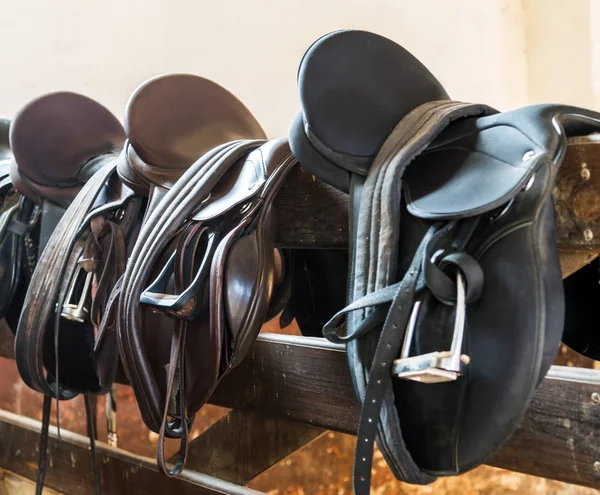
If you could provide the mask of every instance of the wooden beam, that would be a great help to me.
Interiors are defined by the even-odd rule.
[[[600,134],[570,139],[565,158],[557,176],[553,193],[556,213],[557,241],[561,248],[573,250],[591,250],[598,251],[600,247]]]
[[[340,347],[309,338],[272,335],[262,335],[253,350],[250,357],[228,376],[214,394],[212,402],[226,407],[249,408],[334,430],[355,434],[359,411],[347,368],[345,354]],[[524,422],[507,445],[492,458],[491,465],[566,482],[600,488],[600,394],[600,371],[557,367],[553,368],[536,393]]]
[[[184,472],[179,478],[171,479],[158,472],[154,460],[134,455],[98,442],[98,462],[101,478],[102,492],[117,495],[124,494],[149,495],[159,493],[176,493],[184,495],[224,494],[239,495],[259,494],[259,492],[238,486],[212,477],[191,471]],[[46,477],[47,486],[66,494],[76,494],[93,493],[94,485],[90,462],[89,441],[87,437],[61,430],[61,442],[56,437],[56,428],[51,425]],[[39,447],[40,422],[5,411],[0,410],[0,466],[28,479],[35,479],[37,472],[37,454]]]
[[[254,411],[267,415],[305,423],[314,426],[354,434],[359,416],[359,408],[355,398],[343,348],[321,339],[273,334],[261,334],[247,359],[225,377],[211,399],[211,403],[231,408]],[[505,448],[495,455],[491,463],[496,466],[568,482],[600,488],[600,453],[600,398],[593,394],[600,393],[600,370],[569,368],[554,366],[537,391],[523,424]]]
[[[305,423],[321,428],[355,434],[359,411],[348,370],[343,348],[321,339],[262,333],[246,360],[224,378],[210,401],[221,406],[244,410],[251,410],[267,415]],[[523,423],[506,447],[493,457],[492,465],[558,480],[600,488],[600,443],[600,397],[593,394],[600,394],[600,370],[569,368],[554,366],[535,394],[535,397]],[[0,430],[0,438],[5,438]]]
[[[359,411],[352,386],[344,349],[321,338],[290,336],[275,334],[261,334],[248,357],[225,377],[214,393],[211,402],[229,408],[250,409],[328,429],[355,434]]]
[[[191,469],[235,484],[244,485],[263,472],[297,450],[318,438],[326,432],[324,429],[248,410],[232,410],[190,444],[186,469]]]
[[[275,200],[275,206],[278,218],[277,242],[284,247],[308,248],[335,248],[346,249],[348,245],[348,195],[319,180],[304,168],[297,166],[290,174]]]
[[[321,428],[355,434],[359,415],[359,408],[355,398],[343,348],[321,339],[262,333],[246,360],[224,378],[211,399],[211,403],[231,408],[256,411],[262,414],[298,421]],[[553,366],[538,390],[522,425],[505,447],[493,457],[491,464],[495,466],[562,481],[600,488],[600,395],[600,370],[569,368]],[[3,464],[0,456],[0,464],[20,474],[19,470]],[[89,474],[89,462],[81,460]],[[0,428],[3,448],[6,438]]]
[[[0,469],[0,494],[7,495],[35,495],[35,483],[31,480],[17,475],[9,471]],[[58,492],[49,488],[44,488],[44,495],[63,495]]]
[[[600,137],[595,135],[570,139],[565,158],[558,174],[554,190],[556,213],[557,240],[561,251],[584,254],[578,267],[583,266],[589,256],[596,257],[600,251]],[[321,248],[348,248],[348,195],[322,182],[302,167],[296,167],[284,185],[275,202],[279,220],[277,239],[280,244],[288,247]],[[573,271],[573,256],[571,256],[571,268],[567,275]]]

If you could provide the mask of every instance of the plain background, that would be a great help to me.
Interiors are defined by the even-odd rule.
[[[302,54],[317,37],[339,28],[365,29],[390,37],[414,53],[439,78],[454,99],[487,103],[502,111],[534,102],[559,102],[597,108],[600,101],[600,55],[600,0],[128,0],[24,0],[2,2],[0,32],[2,37],[0,91],[0,115],[11,116],[28,100],[54,90],[73,90],[99,100],[121,118],[130,93],[146,79],[165,72],[189,72],[211,78],[237,95],[253,112],[271,137],[287,134],[288,126],[299,107],[296,90],[296,73]]]

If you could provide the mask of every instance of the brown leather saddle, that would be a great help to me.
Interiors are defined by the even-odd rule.
[[[90,417],[89,393],[102,394],[112,385],[118,362],[118,345],[95,346],[98,334],[115,325],[110,296],[125,267],[127,244],[135,233],[135,220],[142,203],[121,182],[115,171],[117,158],[125,138],[121,124],[108,110],[96,102],[79,94],[63,92],[46,95],[31,102],[18,113],[11,126],[10,142],[14,155],[11,177],[16,188],[41,210],[37,262],[29,283],[15,337],[15,357],[19,373],[27,385],[45,395],[38,481],[38,491],[43,485],[51,399],[68,400],[82,393],[85,397],[94,472],[97,481],[93,422]]]
[[[563,330],[564,300],[554,232],[552,192],[555,176],[565,152],[566,137],[600,131],[600,114],[580,108],[557,105],[538,105],[500,114],[488,106],[452,102],[439,82],[414,56],[390,40],[371,33],[350,30],[331,33],[314,42],[303,57],[297,78],[303,110],[291,126],[290,145],[299,162],[321,179],[350,193],[350,256],[348,306],[324,326],[324,334],[329,340],[346,344],[350,372],[361,407],[354,471],[354,487],[357,494],[369,493],[372,451],[375,440],[395,476],[410,483],[430,483],[435,477],[462,473],[484,462],[505,443],[519,425],[534,392],[554,359]]]
[[[148,194],[149,202],[142,228],[124,276],[119,306],[119,340],[123,364],[132,385],[144,421],[149,428],[160,435],[157,455],[159,468],[168,475],[175,476],[183,469],[187,452],[188,435],[195,413],[206,403],[222,376],[239,363],[252,344],[264,321],[281,307],[272,308],[271,300],[281,301],[276,295],[278,256],[274,243],[275,229],[272,200],[295,161],[285,140],[265,141],[264,132],[245,106],[233,95],[215,83],[195,76],[173,75],[151,80],[137,90],[129,102],[126,114],[127,143],[120,160],[118,170],[124,181],[140,194]],[[181,439],[181,446],[175,468],[168,469],[163,450],[164,437]]]

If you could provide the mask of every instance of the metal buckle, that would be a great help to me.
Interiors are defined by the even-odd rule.
[[[82,323],[88,319],[89,315],[89,310],[86,306],[86,304],[91,287],[93,278],[93,272],[85,272],[82,266],[83,259],[80,259],[66,297],[66,301],[63,305],[61,316],[68,320]],[[80,280],[83,271],[85,274],[85,278],[81,292],[77,303],[72,302],[74,294],[77,289],[81,285]]]
[[[466,311],[464,279],[461,273],[457,271],[457,293],[456,312],[451,347],[449,351],[437,351],[416,356],[409,356],[411,346],[414,334],[421,301],[416,302],[412,311],[399,359],[395,360],[391,375],[399,378],[426,383],[442,383],[456,380],[463,372],[464,368],[470,361],[469,355],[461,354],[464,336],[465,319]]]

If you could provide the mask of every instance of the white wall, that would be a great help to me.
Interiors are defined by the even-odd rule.
[[[593,17],[591,11],[592,5],[600,3],[593,0],[523,0],[526,40],[526,52],[528,68],[528,87],[529,99],[531,103],[553,102],[566,103],[587,107],[595,106],[594,82],[592,77],[593,61],[591,32]]]
[[[121,117],[128,96],[139,83],[154,75],[167,72],[190,72],[214,79],[236,94],[254,113],[271,136],[285,134],[298,106],[295,81],[298,64],[305,49],[320,35],[338,28],[358,28],[373,31],[389,37],[408,48],[434,72],[454,98],[485,102],[500,109],[507,109],[529,103],[531,90],[537,91],[540,78],[529,79],[526,21],[534,16],[525,4],[533,0],[139,0],[22,0],[18,2],[3,2],[0,34],[4,40],[2,54],[3,75],[0,79],[0,114],[10,115],[31,98],[49,91],[66,89],[81,92],[102,102]],[[557,92],[555,101],[571,93],[561,91],[560,86],[547,89]],[[557,6],[562,0],[539,0]],[[547,57],[537,64],[547,65],[553,57]],[[568,0],[567,4],[598,0]],[[539,50],[533,53],[537,61]]]

